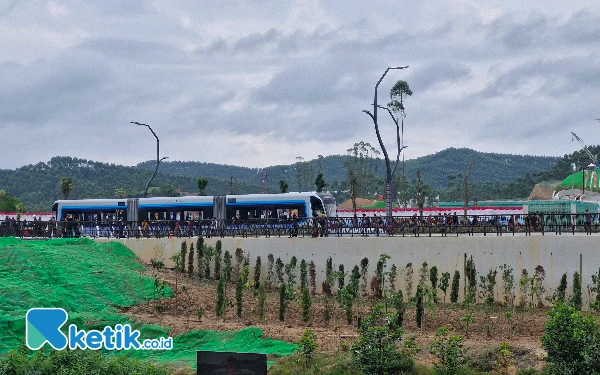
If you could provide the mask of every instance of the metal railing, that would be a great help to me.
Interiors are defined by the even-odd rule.
[[[599,223],[597,217],[584,214],[534,214],[498,216],[469,215],[466,219],[462,216],[395,216],[389,224],[384,217],[329,217],[289,219],[210,220],[148,221],[138,222],[116,221],[108,222],[60,221],[37,222],[9,220],[0,221],[0,237],[11,236],[23,238],[70,238],[74,237],[109,238],[137,238],[192,237],[316,237],[423,236],[443,236],[506,235],[557,235],[583,233],[590,234],[599,232]]]

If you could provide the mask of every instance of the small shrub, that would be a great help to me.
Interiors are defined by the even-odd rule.
[[[124,356],[104,356],[101,351],[87,350],[38,350],[34,355],[23,345],[10,351],[0,358],[0,373],[4,375],[22,374],[51,375],[59,374],[64,375],[96,374],[111,375],[135,374],[154,375],[166,375],[171,374],[172,370],[163,365],[158,365],[150,361],[145,361]]]
[[[369,261],[366,257],[361,260],[360,265],[360,272],[362,280],[361,289],[363,295],[367,295],[367,276]]]
[[[397,345],[401,341],[403,333],[402,329],[393,323],[393,317],[386,313],[383,304],[379,303],[374,306],[372,311],[362,322],[359,332],[360,338],[352,344],[353,362],[356,367],[366,374],[374,375],[395,374],[411,374],[414,370],[414,363],[412,358],[397,350]]]
[[[380,285],[380,282],[377,276],[373,275],[371,279],[370,287],[373,299],[380,299],[382,296]]]
[[[261,258],[259,255],[256,260],[255,266],[254,269],[254,286],[257,290],[260,286],[260,280],[262,267],[261,266]]]
[[[405,310],[403,294],[401,290],[392,293],[390,297],[390,302],[392,306],[396,309],[396,325],[401,328],[403,325],[404,316]]]
[[[467,294],[465,297],[465,304],[471,304],[476,303],[477,291],[477,278],[476,280],[477,274],[476,268],[472,255],[467,261],[466,268],[466,273],[468,285],[467,288]]]
[[[519,281],[520,286],[519,307],[523,308],[527,306],[527,300],[529,295],[531,280],[533,279],[528,277],[528,273],[526,269],[523,269],[521,273],[521,277]]]
[[[418,285],[416,295],[416,315],[415,315],[417,326],[418,328],[422,328],[422,324],[424,315],[423,298],[423,289],[422,291],[423,286],[422,285]]]
[[[322,284],[322,291],[324,295],[328,296],[332,296],[332,290],[330,285],[327,281],[323,281]]]
[[[537,301],[537,307],[544,307],[544,297],[546,290],[544,286],[545,272],[544,268],[539,264],[535,269],[533,277],[533,285],[534,291]]]
[[[236,315],[241,318],[242,310],[243,290],[244,284],[242,278],[243,277],[238,277],[236,284],[235,294],[236,302]]]
[[[475,323],[474,314],[472,313],[468,313],[459,319],[462,324],[463,322],[463,327],[465,331],[465,335],[468,339],[469,335],[469,325],[470,325]]]
[[[333,273],[333,265],[332,258],[330,257],[328,257],[326,261],[325,277],[328,283],[332,286],[334,278]]]
[[[513,330],[512,324],[512,320],[513,312],[511,311],[506,311],[504,314],[506,321],[507,319],[508,325],[508,338],[510,339],[512,335],[512,328]]]
[[[558,286],[556,291],[555,298],[557,302],[566,302],[567,279],[567,274],[565,273],[564,273],[561,278],[559,286]]]
[[[483,299],[488,306],[492,306],[494,302],[494,288],[495,290],[497,271],[491,268],[486,276],[480,276],[480,298]]]
[[[592,275],[592,286],[590,287],[590,291],[596,293],[595,300],[591,300],[591,297],[590,300],[590,305],[591,309],[598,311],[600,311],[600,268],[598,272],[599,273]],[[565,276],[565,282],[566,284],[566,274]],[[566,289],[566,285],[565,284],[565,289]],[[561,282],[562,284],[562,280],[561,278]]]
[[[573,286],[572,295],[570,299],[570,305],[574,307],[576,310],[581,311],[582,305],[582,297],[581,280],[578,272],[574,272],[573,277]]]
[[[249,255],[248,253],[244,259],[242,269],[242,280],[244,285],[248,285],[250,272],[250,254]]]
[[[300,354],[304,357],[306,369],[310,366],[318,349],[317,338],[316,334],[310,329],[306,329],[303,334],[298,344],[298,350]]]
[[[389,276],[388,276],[390,288],[391,291],[395,291],[396,289],[397,269],[396,265],[394,264],[393,263],[390,269]]]
[[[411,299],[412,297],[413,281],[413,275],[414,271],[412,267],[412,263],[408,263],[405,268],[405,281],[406,289],[407,299]]]
[[[345,277],[346,275],[344,271],[344,265],[342,264],[340,264],[338,268],[338,274],[337,272],[338,280],[338,290],[342,290],[344,288],[345,282]]]
[[[316,294],[316,269],[314,261],[310,261],[309,266],[310,285],[311,287],[311,294]]]
[[[445,375],[449,375],[456,374],[459,367],[467,362],[470,359],[464,346],[464,339],[462,336],[458,335],[449,336],[449,330],[445,327],[441,327],[436,330],[436,337],[429,347],[429,352],[438,359],[434,366],[434,370],[436,374]]]
[[[273,269],[275,261],[273,254],[268,254],[267,272],[266,283],[267,287],[270,288],[272,287],[274,280],[274,273]]]
[[[288,285],[292,286],[293,287],[296,283],[296,278],[297,258],[293,255],[289,263],[285,265],[285,272],[287,276],[288,280]]]
[[[153,258],[150,259],[151,267],[159,271],[164,268],[164,262],[157,260],[156,260]]]
[[[235,253],[235,259],[236,263],[234,271],[234,273],[232,276],[236,281],[242,270],[244,259],[244,254],[242,249],[240,248],[236,248]]]
[[[283,274],[284,265],[280,257],[278,257],[275,263],[275,270],[278,282],[279,282],[279,285],[283,285],[285,283],[284,278],[284,272]]]
[[[438,286],[440,290],[444,293],[443,302],[445,304],[447,294],[447,290],[449,286],[450,274],[449,272],[444,272],[443,274],[442,272],[442,277],[440,280],[439,286]]]
[[[425,286],[429,277],[429,269],[428,264],[427,262],[423,262],[422,266],[419,270],[419,284],[417,285],[424,286]]]
[[[219,280],[221,277],[221,272],[222,250],[222,244],[220,240],[217,240],[215,247],[215,253],[214,251],[215,256],[214,267],[214,276],[215,280]]]
[[[204,276],[204,270],[203,266],[204,262],[204,238],[201,236],[199,236],[196,243],[197,258],[198,268],[197,273],[198,271],[198,276],[201,280]]]
[[[232,273],[233,270],[232,265],[232,257],[230,253],[226,249],[224,256],[224,262],[223,275],[227,283],[231,281]]]
[[[257,293],[258,303],[258,311],[259,317],[262,321],[264,318],[264,308],[266,299],[266,295],[265,286],[261,284],[258,289]]]
[[[417,335],[415,334],[411,334],[406,338],[404,339],[404,343],[403,343],[401,351],[405,354],[411,358],[413,358],[421,351],[421,347],[420,345],[416,343]]]
[[[548,353],[547,361],[551,363],[549,374],[591,374],[600,373],[600,326],[595,317],[588,314],[582,314],[574,307],[559,302],[548,314],[550,320],[546,323],[544,333],[541,338],[542,346]]]
[[[308,287],[308,269],[307,271],[308,265],[307,263],[303,258],[300,263],[300,288],[303,289]]]
[[[504,342],[500,344],[498,349],[496,358],[495,363],[497,368],[501,369],[502,374],[507,374],[508,368],[515,364],[515,360],[511,351],[510,350],[508,343]]]
[[[430,274],[429,279],[434,290],[437,289],[438,277],[438,270],[436,266],[433,266],[430,270]]]
[[[212,246],[208,246],[204,248],[205,267],[204,272],[205,270],[205,279],[210,281],[211,277],[211,270],[210,265],[212,258],[215,254],[215,250]]]
[[[351,289],[350,284],[343,289],[340,290],[337,297],[341,308],[344,310],[347,322],[350,326],[353,322],[353,311],[352,311],[354,299]]]
[[[352,271],[349,282],[349,285],[351,289],[354,299],[358,296],[360,281],[361,276],[360,273],[359,266],[355,266]]]
[[[309,291],[307,287],[301,288],[302,292],[302,298],[301,302],[302,306],[302,319],[304,323],[308,323],[310,321],[311,301]]]
[[[181,265],[181,271],[184,272],[185,270],[185,265],[187,258],[187,245],[186,241],[184,241],[181,243],[181,247],[180,251],[182,264]]]
[[[191,242],[190,247],[188,259],[188,273],[191,278],[194,274],[194,244],[192,243]]]
[[[517,375],[541,375],[542,373],[537,371],[535,368],[523,368],[525,369],[520,369],[517,371]]]
[[[455,270],[453,277],[451,289],[451,293],[450,298],[451,303],[456,303],[458,302],[459,290],[460,276],[460,272],[457,270]]]
[[[499,267],[502,271],[502,275],[504,295],[504,300],[506,304],[512,307],[514,306],[514,301],[515,297],[514,292],[515,284],[515,280],[513,272],[513,268],[509,265],[505,264]]]
[[[217,290],[217,298],[215,307],[216,309],[216,316],[219,317],[223,316],[224,312],[225,290],[224,284],[224,280],[222,279],[218,281]]]
[[[290,287],[283,283],[280,287],[280,299],[279,316],[279,320],[281,321],[285,321],[285,315],[289,301],[293,299],[294,299],[294,295],[293,291]]]

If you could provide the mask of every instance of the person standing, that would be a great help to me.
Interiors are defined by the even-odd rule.
[[[586,235],[591,235],[591,228],[592,216],[589,212],[589,209],[586,209],[585,214],[585,227]]]

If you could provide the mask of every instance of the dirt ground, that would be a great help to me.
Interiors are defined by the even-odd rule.
[[[215,313],[216,291],[216,281],[208,282],[182,275],[177,276],[177,297],[162,300],[160,313],[156,310],[154,301],[122,310],[124,314],[138,321],[158,324],[171,329],[172,336],[195,329],[205,329],[221,331],[241,329],[252,325],[260,327],[268,337],[289,342],[298,342],[306,328],[311,328],[319,338],[319,351],[330,353],[347,349],[353,340],[357,339],[356,321],[351,325],[347,324],[342,311],[336,306],[336,314],[327,325],[323,318],[324,296],[314,296],[312,300],[312,321],[308,324],[303,323],[299,298],[289,304],[285,323],[278,320],[279,304],[279,291],[272,291],[267,294],[264,320],[260,319],[257,312],[258,300],[250,289],[244,292],[244,310],[241,319],[235,315],[234,284],[227,285],[226,298],[232,303],[227,307],[223,318],[217,318]],[[498,347],[501,342],[508,342],[519,368],[533,367],[540,368],[544,362],[545,352],[541,347],[540,340],[546,319],[546,309],[517,311],[509,323],[501,306],[489,312],[479,305],[467,310],[455,305],[439,303],[432,312],[428,308],[423,329],[417,329],[414,308],[407,307],[404,320],[405,337],[412,334],[416,335],[416,343],[422,348],[416,357],[417,362],[432,363],[433,358],[426,349],[435,337],[435,329],[445,325],[450,331],[467,337],[466,345],[472,358],[480,357]],[[144,274],[160,277],[175,291],[175,273],[171,270],[147,270]],[[468,335],[459,319],[468,313],[474,313],[475,323],[468,326]],[[365,316],[374,301],[362,296],[361,315]],[[199,320],[197,313],[198,309],[204,312]]]

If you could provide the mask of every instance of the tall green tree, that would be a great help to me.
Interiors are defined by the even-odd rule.
[[[316,191],[318,192],[322,192],[325,186],[327,185],[324,179],[323,174],[324,173],[319,173],[315,181]]]
[[[4,190],[0,190],[0,212],[25,212],[25,206],[16,198],[10,195]]]
[[[74,183],[72,178],[67,176],[61,178],[59,182],[59,187],[62,194],[64,200],[67,200],[71,191],[72,191],[74,187]]]
[[[115,188],[115,196],[117,196],[117,198],[122,199],[126,197],[127,195],[127,193],[125,189],[121,188],[117,188],[116,190]]]
[[[204,177],[198,179],[198,187],[199,193],[198,195],[202,196],[206,195],[205,192],[206,187],[208,184],[208,179]]]
[[[279,183],[280,193],[287,193],[289,188],[289,186],[286,181],[282,180],[280,180]]]

